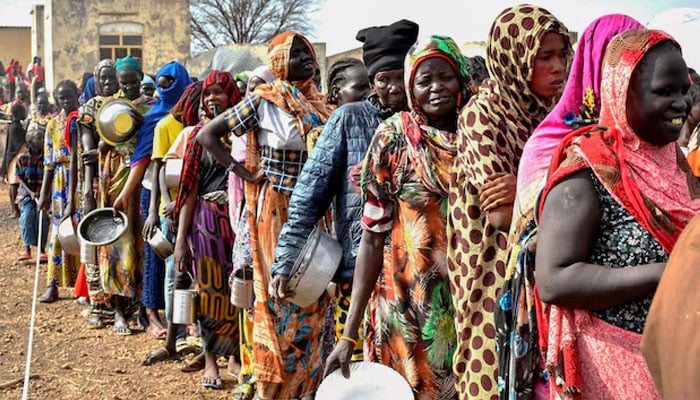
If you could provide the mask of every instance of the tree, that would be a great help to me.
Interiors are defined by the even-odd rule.
[[[313,32],[313,21],[308,17],[313,13],[319,10],[321,0],[190,0],[190,20],[192,40],[192,50],[195,52],[207,50],[224,44],[235,43],[257,44],[266,42],[279,33],[286,31],[295,31],[306,35]]]

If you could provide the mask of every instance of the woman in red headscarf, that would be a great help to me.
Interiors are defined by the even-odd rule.
[[[206,117],[190,134],[187,142],[175,213],[178,228],[175,249],[175,263],[180,271],[193,269],[199,296],[197,316],[202,335],[204,349],[205,367],[201,383],[206,388],[220,389],[222,382],[216,361],[217,355],[232,356],[238,349],[238,311],[229,301],[230,291],[227,281],[232,269],[232,248],[234,238],[229,219],[227,191],[228,175],[225,168],[216,162],[210,153],[194,140],[197,131],[212,118],[240,101],[242,97],[231,75],[227,72],[215,70],[209,73],[203,82],[202,93],[202,106]],[[222,140],[221,147],[230,147],[230,143]]]

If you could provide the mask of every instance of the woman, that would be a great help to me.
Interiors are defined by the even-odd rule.
[[[217,163],[208,151],[203,151],[201,146],[194,138],[197,132],[196,128],[190,135],[186,149],[175,214],[178,218],[178,228],[175,250],[175,262],[181,272],[193,266],[199,297],[198,319],[203,341],[205,365],[201,382],[205,388],[220,389],[222,382],[217,363],[217,355],[232,356],[238,349],[238,310],[229,302],[230,292],[227,281],[232,269],[232,247],[234,238],[229,219],[227,191],[228,178],[224,167]],[[201,102],[207,121],[240,101],[241,95],[231,75],[227,72],[212,70],[203,81]]]
[[[418,399],[454,399],[456,395],[451,365],[456,339],[446,263],[445,208],[450,169],[456,152],[456,134],[458,110],[468,98],[469,78],[465,59],[451,38],[433,35],[425,42],[419,41],[409,52],[406,58],[405,76],[410,112],[397,112],[378,127],[367,154],[362,171],[363,211],[362,224],[363,232],[356,264],[363,267],[355,269],[350,308],[343,334],[327,362],[326,374],[339,366],[346,376],[359,325],[371,293],[379,276],[383,274],[383,284],[376,289],[380,305],[376,341],[378,361],[400,372],[411,385]],[[391,260],[382,272],[385,237],[391,233]]]
[[[544,345],[553,398],[598,399],[649,399],[658,397],[639,348],[642,332],[653,294],[675,242],[687,223],[700,209],[700,188],[676,142],[690,109],[688,74],[678,44],[667,34],[661,31],[629,30],[615,37],[609,44],[604,61],[601,88],[600,125],[583,128],[566,137],[553,156],[548,179],[538,211],[540,216],[536,262],[537,293],[547,305],[537,313],[541,321],[540,340]]]
[[[366,98],[370,93],[370,83],[367,69],[361,60],[353,58],[344,58],[333,63],[328,74],[327,82],[329,87],[327,99],[328,103],[337,107],[350,102],[360,101]]]
[[[63,251],[58,235],[58,227],[63,218],[72,218],[77,204],[76,193],[69,188],[71,153],[76,149],[70,144],[74,139],[77,144],[77,138],[72,137],[72,133],[69,127],[71,121],[77,118],[78,101],[77,87],[74,82],[66,80],[58,83],[55,90],[55,100],[61,109],[61,113],[50,120],[46,128],[44,143],[44,174],[39,204],[45,212],[51,212],[51,230],[48,253],[49,257],[47,278],[49,282],[49,290],[40,297],[39,301],[46,303],[55,302],[58,298],[58,286],[72,287],[79,266],[79,259]]]
[[[311,399],[320,381],[322,364],[321,346],[324,330],[324,316],[328,299],[326,294],[309,307],[302,308],[283,299],[285,278],[279,275],[273,279],[269,269],[281,227],[286,220],[289,198],[307,154],[305,140],[311,130],[320,128],[331,112],[323,95],[318,92],[313,81],[315,58],[313,48],[306,38],[292,31],[274,36],[269,47],[269,68],[277,79],[273,83],[260,86],[240,104],[215,119],[200,130],[196,138],[220,163],[248,180],[258,181],[264,175],[267,181],[263,183],[246,183],[246,205],[248,209],[253,257],[255,302],[254,307],[253,357],[258,396],[264,399],[296,398]],[[230,131],[238,137],[249,132],[246,164],[248,169],[256,171],[253,175],[235,161],[219,139]]]
[[[117,75],[114,62],[110,59],[104,59],[97,64],[94,69],[94,75],[88,78],[92,83],[92,88],[88,90],[90,83],[88,82],[82,94],[90,94],[89,98],[80,106],[78,120],[78,131],[80,135],[80,139],[77,152],[80,159],[78,165],[77,178],[80,182],[76,187],[81,187],[79,195],[84,198],[82,213],[86,214],[96,207],[96,197],[93,190],[94,184],[98,175],[98,162],[97,151],[99,140],[95,124],[97,112],[104,102],[118,91]],[[104,320],[112,319],[112,313],[108,310],[107,301],[103,287],[99,264],[86,263],[84,267],[90,302],[90,315],[86,318],[87,327],[91,329],[104,328]]]
[[[641,24],[632,18],[622,14],[611,14],[595,19],[586,29],[581,36],[566,87],[556,106],[534,132],[525,145],[518,169],[516,199],[510,241],[512,247],[506,273],[507,278],[496,312],[496,318],[499,349],[499,378],[505,384],[500,387],[501,398],[505,398],[513,391],[517,398],[529,398],[534,392],[546,393],[547,386],[544,376],[544,366],[538,351],[538,338],[534,297],[534,253],[527,250],[536,244],[536,232],[533,214],[536,199],[544,185],[551,156],[563,138],[578,126],[596,123],[600,112],[600,88],[602,61],[607,45],[614,35],[629,29],[644,28]]]
[[[459,378],[457,388],[462,398],[498,398],[495,318],[494,313],[497,293],[503,284],[507,255],[507,233],[511,219],[518,162],[524,145],[534,128],[548,113],[563,88],[571,53],[568,32],[562,23],[545,9],[530,5],[522,5],[506,9],[494,20],[487,47],[487,65],[491,79],[485,81],[478,96],[461,112],[459,124],[459,146],[450,185],[448,228],[448,265],[455,310],[455,317],[459,338],[454,363],[454,372]],[[522,68],[513,67],[522,64]]]

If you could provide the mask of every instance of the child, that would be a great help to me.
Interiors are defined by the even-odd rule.
[[[20,210],[19,223],[23,241],[25,245],[25,252],[19,256],[19,261],[31,260],[31,246],[37,246],[39,223],[39,215],[37,203],[43,177],[43,154],[44,132],[43,127],[37,124],[31,124],[26,135],[26,151],[18,155],[16,170],[16,175],[19,181],[20,189],[17,200]],[[49,219],[46,213],[41,213],[41,238],[39,244],[40,262],[45,263],[47,259],[45,249],[48,233],[48,227]]]
[[[16,103],[11,106],[11,111],[12,121],[9,127],[6,142],[5,152],[3,160],[3,170],[6,174],[7,183],[9,184],[9,194],[11,203],[13,210],[13,217],[18,219],[20,212],[16,202],[19,185],[16,175],[16,165],[18,154],[24,152],[25,138],[25,130],[23,122],[27,117],[27,110],[22,104]]]

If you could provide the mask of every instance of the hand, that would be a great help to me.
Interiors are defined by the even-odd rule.
[[[269,293],[271,298],[276,299],[285,299],[287,294],[287,288],[288,278],[281,275],[275,275],[269,285]]]
[[[191,251],[185,240],[181,239],[176,241],[174,252],[174,262],[179,272],[184,272],[188,270],[191,266],[192,262],[192,256]]]
[[[172,217],[175,207],[176,203],[173,201],[171,201],[166,204],[164,208],[164,216],[167,217]]]
[[[45,196],[43,192],[42,192],[39,198],[39,207],[45,211],[47,212],[50,210],[51,202],[50,196]]]
[[[265,177],[264,171],[262,169],[258,169],[255,173],[251,174],[249,182],[253,183],[257,183],[263,180]]]
[[[498,173],[488,177],[486,182],[481,188],[479,192],[479,198],[483,212],[488,212],[505,205],[511,205],[514,203],[516,190],[516,179],[515,175],[508,173]]]
[[[83,165],[94,164],[98,163],[98,158],[97,149],[94,149],[85,151],[81,154],[81,158]]]
[[[327,360],[326,360],[324,372],[324,378],[334,371],[338,368],[341,368],[342,375],[348,380],[350,377],[349,365],[352,355],[355,346],[350,342],[346,340],[339,340]]]
[[[130,112],[130,114],[132,118],[137,126],[141,124],[143,121],[143,116],[137,110],[133,109],[131,109]]]
[[[143,227],[142,233],[144,240],[150,239],[155,229],[158,229],[159,223],[157,214],[153,213],[149,213],[148,217],[147,217]]]
[[[86,194],[84,200],[83,211],[84,215],[90,212],[96,208],[96,202],[93,194]]]
[[[119,215],[119,211],[122,211],[126,209],[127,205],[126,199],[123,196],[123,190],[117,197],[113,204],[113,205],[114,212],[113,213],[115,217]]]
[[[165,219],[166,223],[166,227],[168,231],[172,233],[173,235],[177,234],[177,232],[172,217],[166,217]]]

